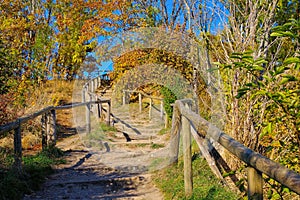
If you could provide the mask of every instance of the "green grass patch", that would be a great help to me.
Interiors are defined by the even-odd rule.
[[[152,143],[151,146],[152,149],[157,149],[165,147],[165,145],[163,144]]]
[[[124,146],[134,148],[140,148],[145,147],[149,145],[148,143],[140,143],[136,144],[132,143],[129,143]]]
[[[94,148],[98,150],[102,150],[105,149],[104,143],[102,142],[106,141],[110,141],[114,140],[108,137],[109,136],[116,137],[114,133],[118,131],[117,130],[115,127],[109,126],[104,123],[100,123],[98,127],[91,131],[91,133],[88,133],[82,138],[84,142],[85,146],[86,146],[89,148]]]
[[[23,157],[23,170],[21,174],[18,173],[13,169],[11,164],[8,166],[1,166],[0,181],[0,199],[21,199],[24,194],[28,194],[35,190],[40,189],[41,183],[43,183],[46,177],[51,174],[53,170],[51,166],[55,164],[64,163],[65,161],[60,158],[63,154],[61,150],[55,147],[51,147],[44,150],[36,155],[32,156],[27,156]],[[7,156],[8,161],[6,162],[10,163],[11,156]]]
[[[221,199],[232,200],[239,199],[239,196],[225,188],[215,176],[211,171],[205,159],[197,156],[195,160],[193,160],[193,193],[191,197],[187,198],[185,197],[184,188],[183,162],[180,158],[178,164],[174,164],[169,167],[157,172],[154,176],[154,180],[156,184],[161,190],[164,194],[164,199],[178,199],[201,200],[210,200]]]
[[[99,126],[100,130],[102,130],[104,132],[117,132],[117,129],[115,127],[109,126],[105,123],[100,123],[100,128]]]
[[[165,128],[161,129],[158,133],[158,135],[164,135],[170,132],[170,128]]]

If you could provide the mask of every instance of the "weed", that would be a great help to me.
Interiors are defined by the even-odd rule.
[[[116,132],[117,130],[115,127],[109,126],[104,123],[100,123],[100,130],[104,131],[102,132],[107,132],[111,131],[112,132]]]
[[[158,135],[164,135],[170,132],[170,128],[165,128],[161,129],[158,133]]]
[[[152,143],[151,146],[152,149],[157,149],[162,148],[166,145],[162,144]]]

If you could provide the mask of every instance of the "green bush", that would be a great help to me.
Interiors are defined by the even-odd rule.
[[[167,114],[169,119],[173,118],[172,117],[173,111],[171,104],[173,104],[176,100],[177,98],[175,94],[169,89],[165,87],[162,87],[160,90],[161,94],[163,94],[164,98],[163,100],[164,104],[164,108]]]

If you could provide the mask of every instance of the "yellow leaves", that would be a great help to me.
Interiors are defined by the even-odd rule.
[[[114,64],[114,68],[117,72],[116,76],[119,77],[118,76],[122,74],[122,71],[126,70],[129,68],[137,67],[137,66],[145,64],[158,63],[158,64],[162,63],[172,67],[177,70],[181,72],[185,78],[187,78],[190,82],[192,79],[192,67],[190,63],[189,63],[183,58],[169,52],[164,51],[157,49],[140,49],[142,50],[138,50],[126,53],[114,61],[115,65]]]

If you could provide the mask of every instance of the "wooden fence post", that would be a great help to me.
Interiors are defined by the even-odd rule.
[[[22,170],[22,150],[21,133],[21,125],[20,120],[18,120],[18,124],[17,128],[14,129],[14,166],[18,173],[20,174]]]
[[[124,89],[123,94],[123,105],[127,104],[126,103],[126,91]]]
[[[45,112],[43,115],[42,113],[41,120],[41,125],[42,131],[41,129],[42,141],[42,149],[44,150],[47,146],[47,117]]]
[[[180,137],[181,117],[181,116],[175,106],[174,107],[172,119],[171,137],[170,144],[170,162],[173,163],[173,162],[176,163],[178,162],[179,148]],[[177,124],[178,123],[180,124]]]
[[[86,83],[86,92],[88,93],[90,88],[89,87],[89,83]]]
[[[168,128],[169,126],[169,122],[168,115],[165,111],[165,128]]]
[[[90,101],[90,102],[87,103],[86,108],[86,127],[87,133],[90,133],[91,131],[91,115],[90,111],[91,113],[90,107],[91,109],[91,98],[92,98],[90,94]]]
[[[56,113],[55,109],[53,109],[49,112],[48,117],[50,119],[46,120],[48,121],[47,130],[48,131],[47,134],[47,144],[51,146],[55,146],[56,144],[57,135],[56,122]]]
[[[98,80],[98,87],[101,86],[101,77],[99,75]]]
[[[97,103],[97,109],[98,117],[100,120],[102,113],[102,103],[100,102],[101,103]],[[97,95],[97,101],[100,101],[101,100]]]
[[[106,122],[109,127],[110,125],[110,121],[111,107],[111,101],[109,101],[108,104],[107,113],[107,117]]]
[[[94,79],[95,83],[95,91],[98,87],[98,78],[96,78]]]
[[[142,94],[140,93],[138,94],[139,102],[139,111],[141,114],[142,110]]]
[[[263,184],[262,173],[255,169],[256,168],[248,167],[247,172],[248,170],[248,199],[255,200],[263,200]]]
[[[96,104],[91,104],[91,109],[93,114],[97,113],[96,112]],[[92,101],[96,101],[96,96],[94,93],[90,95],[92,96],[91,102]]]
[[[84,87],[82,91],[82,102],[83,102],[87,101],[85,99],[86,87]]]
[[[150,99],[149,112],[149,120],[153,119],[152,118],[152,107],[153,101],[151,97]]]
[[[94,84],[94,80],[92,80],[94,79],[90,80],[91,84],[91,92],[93,93],[95,91]]]
[[[192,171],[192,161],[191,142],[191,129],[189,120],[184,116],[182,116],[182,127],[181,132],[182,130],[183,147],[184,167],[184,175],[185,195],[187,196],[191,196],[193,191]],[[186,107],[188,107],[189,108],[188,104]]]

